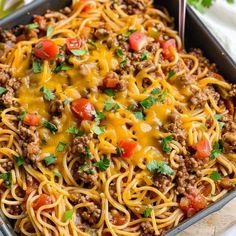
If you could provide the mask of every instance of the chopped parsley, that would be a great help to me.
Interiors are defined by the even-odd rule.
[[[11,172],[7,172],[5,173],[1,173],[0,175],[0,179],[3,179],[7,188],[11,188],[12,182],[12,173]]]
[[[218,122],[219,124],[220,129],[222,129],[225,124],[225,122]]]
[[[114,89],[108,88],[104,90],[104,93],[107,94],[107,95],[113,97],[111,96],[115,96],[115,92]]]
[[[62,54],[58,53],[57,55],[56,53],[56,58],[61,58],[62,56]]]
[[[53,29],[50,25],[47,29],[46,36],[49,37],[51,36],[54,30]]]
[[[42,71],[42,67],[41,62],[37,61],[33,61],[32,68],[33,73],[41,73]]]
[[[7,89],[3,87],[0,86],[0,95],[5,94],[3,93],[7,92]]]
[[[52,71],[56,73],[63,71],[67,71],[71,69],[71,67],[64,62],[60,64],[56,66],[56,68]]]
[[[39,27],[38,23],[34,23],[26,25],[27,28],[31,30],[31,29],[35,29]]]
[[[168,153],[172,150],[171,149],[169,145],[169,144],[173,139],[173,137],[172,136],[168,136],[162,139],[162,148],[163,152]]]
[[[45,120],[43,123],[43,127],[44,127],[51,131],[52,134],[53,132],[53,134],[57,132],[58,130],[57,126],[56,126],[52,123],[48,121]]]
[[[174,173],[173,169],[164,162],[160,161],[153,160],[149,162],[147,166],[147,169],[151,172],[157,171],[157,172],[165,175],[169,175],[169,176],[173,174]]]
[[[95,43],[96,42],[91,39],[88,39],[87,43],[88,41],[88,45],[89,44],[95,48],[96,50],[97,47]]]
[[[141,61],[147,60],[148,58],[148,52],[146,50],[141,56]]]
[[[55,156],[51,154],[51,155],[48,156],[44,158],[44,161],[47,166],[48,166],[52,164],[56,161],[56,157]]]
[[[55,98],[55,94],[50,90],[44,87],[41,87],[40,90],[41,93],[42,91],[45,100],[50,101],[54,100]]]
[[[212,171],[211,175],[210,176],[211,179],[215,181],[221,180],[222,178],[220,174],[216,171]]]
[[[116,149],[116,153],[119,155],[123,155],[124,153],[124,148],[120,147],[117,147]]]
[[[137,31],[136,29],[130,29],[129,31],[121,35],[123,35],[123,36],[128,38],[131,34]]]
[[[144,213],[143,213],[145,218],[152,216],[151,215],[151,213],[153,209],[151,208],[145,208]]]
[[[59,152],[63,152],[67,144],[68,143],[63,142],[59,142],[56,148],[56,151]]]
[[[140,111],[136,111],[138,112],[133,112],[133,113],[137,119],[142,120],[144,120],[144,114]]]
[[[86,172],[89,168],[89,164],[87,163],[84,164],[79,167],[79,172]]]
[[[93,133],[97,134],[95,135],[100,135],[104,133],[105,131],[105,127],[94,126],[92,129]]]
[[[77,128],[75,127],[71,127],[67,129],[66,132],[72,134],[76,135],[77,136],[82,136],[83,134],[83,132]]]
[[[121,58],[123,58],[123,53],[121,49],[116,49],[116,51],[115,51],[117,56]]]
[[[210,157],[211,160],[216,158],[218,157],[220,153],[224,152],[224,144],[222,140],[219,140],[215,142],[213,146],[213,148],[211,152]]]
[[[68,210],[64,212],[64,217],[63,215],[64,221],[71,220],[73,216],[74,210],[75,209],[70,209],[72,210]]]
[[[19,119],[22,121],[23,121],[27,113],[28,112],[23,111],[16,117]]]
[[[161,89],[159,88],[154,88],[151,92],[152,95],[156,95],[161,93]]]
[[[74,50],[76,49],[72,50],[69,51],[71,51],[73,55],[78,56],[82,56],[86,55],[89,51],[85,49],[80,49]]]
[[[15,156],[14,158],[17,166],[18,166],[18,167],[23,165],[25,163],[25,159],[23,157],[19,156]]]
[[[157,102],[157,99],[152,96],[150,96],[148,97],[142,101],[140,103],[143,108],[146,109],[150,108],[153,104]]]
[[[95,121],[101,121],[105,119],[106,118],[104,114],[105,113],[94,111],[93,110],[92,115],[94,115],[95,119]]]
[[[93,156],[92,155],[88,146],[84,146],[85,154],[86,158],[89,159]]]
[[[104,171],[110,166],[110,161],[106,156],[101,160],[99,161],[94,164],[95,167],[99,168],[99,170]]]
[[[109,100],[105,101],[104,106],[105,111],[107,111],[116,110],[120,108],[120,107],[116,102],[115,103],[113,99],[107,99]]]
[[[167,79],[168,80],[175,75],[175,72],[174,71],[170,71],[168,74]]]

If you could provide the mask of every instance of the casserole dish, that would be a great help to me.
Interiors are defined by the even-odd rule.
[[[233,76],[236,71],[235,65],[224,50],[220,46],[216,41],[212,35],[208,32],[190,9],[188,9],[187,20],[187,28],[186,35],[187,49],[193,47],[200,47],[206,52],[206,56],[217,64],[220,71],[225,77],[229,81],[233,82]],[[69,1],[60,1],[60,4],[56,1],[38,1],[20,10],[14,14],[4,19],[0,22],[0,26],[8,29],[13,27],[19,24],[26,24],[31,20],[31,15],[36,14],[41,14],[48,9],[56,10],[61,8],[65,6],[71,2]],[[167,232],[167,235],[175,235],[179,232],[203,217],[220,208],[235,196],[236,192],[232,191],[219,201],[217,203],[213,204],[190,219],[187,220],[180,225],[178,227]],[[157,7],[164,6],[170,11],[171,15],[177,19],[177,13],[176,11],[178,2],[172,1],[165,2],[159,1]]]

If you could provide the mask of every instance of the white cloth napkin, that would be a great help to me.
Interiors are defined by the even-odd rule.
[[[236,3],[232,4],[228,4],[226,0],[216,0],[212,7],[207,10],[204,14],[198,13],[200,12],[195,11],[210,31],[215,35],[218,40],[226,50],[236,63]]]

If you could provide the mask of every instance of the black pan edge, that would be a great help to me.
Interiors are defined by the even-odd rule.
[[[236,65],[235,63],[224,49],[201,21],[190,7],[188,6],[186,20],[186,48],[197,47],[203,49],[204,53],[211,61],[216,63],[221,74],[229,81],[236,84]],[[47,9],[58,10],[70,4],[71,0],[38,0],[20,9],[8,16],[0,20],[0,27],[6,29],[10,29],[19,24],[28,24],[34,14],[43,14]],[[212,213],[219,210],[235,197],[236,197],[236,189],[226,194],[223,198],[209,206],[192,217],[187,219],[176,227],[166,232],[166,236],[174,236],[198,221]],[[162,5],[166,7],[174,18],[177,26],[178,12],[178,0],[155,0],[156,5]],[[4,236],[16,236],[8,221],[0,215],[0,230]]]

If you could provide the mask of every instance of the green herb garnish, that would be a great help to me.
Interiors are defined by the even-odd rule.
[[[212,171],[211,175],[210,176],[211,179],[215,181],[221,180],[222,178],[220,174],[216,171]]]
[[[168,74],[167,79],[168,80],[175,75],[175,72],[174,71],[170,71]]]
[[[124,154],[124,148],[120,147],[117,147],[116,149],[116,153],[121,156],[122,155]]]
[[[220,153],[224,152],[224,144],[222,140],[218,140],[218,141],[214,143],[213,148],[211,152],[210,157],[211,160],[216,158],[218,157]]]
[[[138,112],[133,112],[133,113],[137,119],[142,120],[144,120],[144,114],[140,111],[136,111]]]
[[[64,217],[63,215],[64,221],[71,220],[73,216],[74,210],[75,209],[70,209],[72,210],[68,210],[64,212]]]
[[[1,173],[0,175],[0,179],[3,179],[7,188],[11,188],[12,184],[12,173],[11,172],[7,172],[5,173]]]
[[[123,58],[123,53],[121,49],[116,49],[116,51],[115,51],[117,56],[121,58]]]
[[[71,69],[72,69],[72,67],[68,65],[64,62],[60,64],[61,65],[56,66],[56,68],[52,71],[56,73],[63,71],[67,71]]]
[[[14,158],[17,166],[18,166],[18,167],[23,165],[25,163],[25,159],[23,157],[19,156],[15,156]]]
[[[121,35],[123,35],[123,36],[128,38],[131,34],[137,31],[138,30],[132,29],[129,30],[129,31]]]
[[[150,96],[148,97],[142,101],[140,103],[143,108],[146,109],[150,108],[153,104],[157,102],[157,99],[152,96]]]
[[[38,28],[39,26],[39,24],[37,23],[34,23],[26,25],[27,28],[31,30],[34,29]]]
[[[22,121],[23,121],[27,113],[28,112],[23,111],[16,117],[19,119]]]
[[[77,136],[82,136],[83,134],[83,132],[77,128],[75,127],[71,127],[67,129],[66,132],[72,134],[76,135]]]
[[[42,66],[40,62],[38,61],[33,61],[32,68],[33,73],[41,73],[42,71]]]
[[[43,123],[43,126],[49,130],[51,131],[51,133],[55,134],[58,130],[57,126],[56,126],[52,123],[48,121],[45,120]]]
[[[71,51],[73,55],[78,56],[82,56],[86,55],[89,51],[85,49],[81,49],[75,50],[76,49],[72,50],[69,51]]]
[[[105,127],[94,126],[92,129],[93,133],[97,134],[95,135],[100,135],[104,133],[105,131]]]
[[[41,87],[40,90],[41,93],[42,91],[45,100],[50,101],[54,100],[55,98],[55,94],[50,90],[44,87]]]
[[[104,90],[104,93],[107,94],[107,95],[113,97],[111,96],[115,96],[115,92],[114,89],[108,88]]]
[[[47,29],[46,36],[49,37],[51,36],[54,30],[53,29],[50,25]]]
[[[87,39],[89,40],[87,42],[96,49],[97,47],[95,43],[96,42],[91,39]]]
[[[169,144],[173,139],[173,137],[172,136],[168,136],[162,139],[162,148],[163,152],[168,153],[172,150],[171,149],[169,145]]]
[[[46,164],[48,166],[52,164],[56,161],[56,157],[54,155],[50,155],[44,158],[45,165]]]
[[[151,93],[153,95],[155,95],[160,94],[161,90],[160,88],[156,88],[152,90]]]
[[[59,142],[56,148],[56,151],[59,152],[63,152],[67,144],[66,142]]]
[[[152,208],[145,208],[144,213],[143,213],[145,218],[146,218],[151,216]]]
[[[119,64],[122,66],[126,65],[128,61],[126,58],[125,60],[124,60]]]
[[[102,171],[105,171],[110,165],[110,160],[105,156],[103,159],[95,163],[94,166],[98,168]]]
[[[95,121],[101,121],[105,119],[106,118],[104,114],[105,113],[94,111],[92,113],[95,117]]]
[[[147,60],[148,58],[148,52],[146,50],[141,56],[141,61]]]
[[[107,111],[116,110],[120,108],[120,107],[116,102],[115,103],[113,99],[107,99],[109,100],[105,101],[104,106],[105,111]]]
[[[3,87],[0,86],[0,95],[5,94],[3,93],[7,92],[7,89]]]
[[[149,162],[147,166],[147,169],[151,172],[157,171],[157,172],[165,175],[169,175],[169,176],[173,174],[174,172],[171,167],[164,162],[153,160]]]

